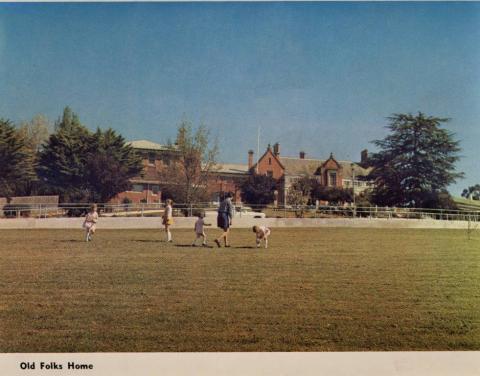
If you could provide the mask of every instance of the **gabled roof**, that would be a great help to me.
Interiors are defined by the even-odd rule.
[[[271,154],[274,158],[279,164],[282,169],[285,169],[285,167],[281,161],[281,158],[275,155],[271,149],[269,144],[269,146],[260,158],[258,158],[257,162],[253,164],[252,168],[250,169],[254,170],[256,169],[258,162],[258,161],[262,160],[270,151]]]
[[[125,143],[135,149],[149,150],[156,151],[161,151],[172,150],[170,149],[172,148],[167,145],[162,145],[151,141],[145,140],[133,140],[135,141],[130,141]]]
[[[303,159],[296,157],[280,157],[280,159],[285,168],[285,175],[311,175],[315,174],[318,169],[328,160],[322,159]],[[336,161],[342,168],[342,172],[344,177],[352,176],[351,161]],[[355,176],[364,176],[368,175],[372,168],[365,169],[358,164],[354,162],[355,168]]]
[[[280,160],[285,169],[285,175],[313,175],[325,160],[311,159],[306,159],[308,158],[303,159],[296,157],[282,157],[281,155]]]

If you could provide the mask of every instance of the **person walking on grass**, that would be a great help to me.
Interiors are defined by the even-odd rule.
[[[171,199],[167,199],[162,221],[162,223],[164,226],[166,234],[166,241],[168,242],[172,242],[172,236],[170,231],[170,227],[173,223],[173,210],[172,208],[173,202]]]
[[[88,242],[92,240],[93,240],[93,235],[95,232],[96,228],[96,224],[98,220],[97,206],[98,205],[94,204],[90,207],[90,209],[85,218],[85,220],[83,224],[83,228],[85,229],[86,233],[86,241]]]
[[[208,224],[204,222],[204,218],[205,214],[202,212],[198,214],[198,218],[196,222],[195,223],[194,229],[196,234],[196,238],[192,244],[195,248],[197,239],[202,238],[203,238],[202,246],[206,247],[207,245],[207,237],[204,230],[204,226],[211,226],[211,224]]]
[[[234,212],[234,208],[231,200],[232,194],[228,192],[223,198],[222,202],[221,202],[218,210],[217,221],[217,227],[222,229],[223,231],[222,235],[219,238],[215,239],[215,242],[218,247],[221,247],[221,240],[224,240],[225,247],[230,247],[228,237],[229,233],[229,229],[232,224],[232,220]]]

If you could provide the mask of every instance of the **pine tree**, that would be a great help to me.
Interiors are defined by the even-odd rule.
[[[448,119],[426,116],[419,112],[416,116],[409,114],[395,114],[389,117],[390,123],[387,127],[391,132],[384,139],[372,141],[381,150],[371,156],[370,163],[373,168],[371,175],[375,182],[375,187],[372,198],[378,205],[398,206],[421,207],[427,202],[432,202],[432,195],[438,195],[464,174],[455,171],[455,163],[459,158],[457,153],[460,151],[459,142],[453,139],[453,134],[446,130],[441,128],[441,124],[448,121]]]
[[[141,157],[135,154],[134,150],[129,146],[125,144],[125,141],[121,135],[117,135],[115,131],[111,129],[104,131],[97,129],[96,133],[92,135],[87,160],[86,159],[88,187],[90,194],[89,201],[96,202],[107,202],[117,194],[129,189],[131,185],[129,179],[140,174],[143,169]]]
[[[83,202],[87,201],[89,195],[88,190],[88,182],[86,178],[86,162],[90,139],[90,131],[80,123],[78,116],[71,111],[69,107],[65,107],[62,119],[58,120],[55,126],[56,132],[51,135],[40,155],[39,161],[38,174],[41,180],[49,189],[53,193],[60,194],[60,199],[64,202]]]
[[[19,132],[14,127],[9,120],[0,119],[0,195],[7,198],[20,193],[24,184],[35,177],[33,162],[26,145],[25,140]]]
[[[107,202],[117,194],[128,189],[130,185],[129,179],[140,174],[143,168],[141,160],[130,146],[125,145],[125,140],[112,129],[104,131],[99,129],[93,134],[84,126],[80,122],[79,117],[66,106],[62,118],[56,122],[55,131],[50,137],[40,154],[38,173],[40,178],[49,189],[50,193],[59,194],[62,202]]]

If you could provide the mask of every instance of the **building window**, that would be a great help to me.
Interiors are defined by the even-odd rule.
[[[329,172],[329,186],[336,186],[337,184],[337,176],[336,172]]]
[[[150,164],[154,165],[155,163],[156,158],[155,153],[151,152],[149,152],[148,155],[148,160],[149,164]]]
[[[267,176],[273,178],[273,171],[267,171]]]
[[[143,184],[133,184],[132,187],[132,191],[137,192],[143,192],[144,189]]]
[[[269,165],[271,165],[272,164],[271,157],[269,157]]]
[[[170,164],[170,157],[166,156],[163,156],[162,159],[162,161],[165,166],[169,166]]]
[[[152,184],[151,189],[154,194],[158,194],[160,190],[160,189],[159,185],[153,185]]]

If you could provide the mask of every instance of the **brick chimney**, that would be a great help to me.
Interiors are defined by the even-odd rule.
[[[248,153],[248,169],[251,169],[253,166],[253,162],[254,152],[253,150],[249,150]]]
[[[275,143],[273,147],[273,151],[275,156],[278,157],[280,153],[279,147],[280,147],[279,143],[277,143],[279,142]]]
[[[366,165],[368,161],[368,151],[369,150],[365,149],[361,151],[361,163],[362,165]]]
[[[299,154],[299,158],[301,159],[305,159],[305,157],[306,153],[304,151],[300,151]]]

